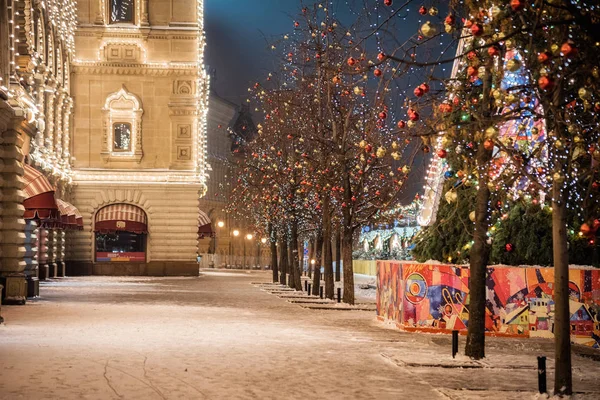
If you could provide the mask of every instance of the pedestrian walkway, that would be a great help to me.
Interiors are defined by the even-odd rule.
[[[4,323],[0,328],[0,399],[323,399],[395,399],[409,397],[423,399],[536,399],[537,383],[536,356],[543,354],[552,357],[552,343],[544,340],[521,340],[494,338],[488,340],[488,358],[481,362],[474,362],[461,356],[452,360],[450,336],[404,333],[378,322],[373,311],[353,311],[337,312],[304,308],[261,290],[251,283],[270,282],[271,271],[214,271],[190,278],[108,277],[65,278],[48,282],[41,289],[43,297],[24,306],[3,306]],[[600,399],[600,362],[574,355],[574,380],[578,398]],[[549,361],[549,387],[552,387],[553,369]]]

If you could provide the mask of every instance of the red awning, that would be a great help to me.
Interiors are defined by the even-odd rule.
[[[201,210],[199,214],[198,225],[199,226],[198,233],[199,239],[202,239],[206,237],[213,237],[214,235],[210,218],[203,212]]]
[[[51,224],[58,221],[59,215],[58,207],[55,200],[54,193],[55,189],[44,175],[33,167],[26,164],[24,166],[24,177],[25,185],[23,189],[25,196],[24,205],[25,209],[24,216],[25,219],[37,219],[47,224]]]
[[[145,212],[139,207],[127,204],[113,204],[100,209],[97,213],[95,218],[94,229],[95,232],[107,233],[119,231],[123,231],[137,233],[147,233],[147,217]]]
[[[83,219],[77,208],[70,203],[60,199],[56,200],[60,214],[61,225],[62,224],[64,228],[76,229],[83,230]]]

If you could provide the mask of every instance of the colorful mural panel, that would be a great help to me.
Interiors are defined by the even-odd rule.
[[[469,269],[463,266],[404,263],[392,261],[378,261],[377,266],[378,281],[377,312],[380,319],[393,321],[403,328],[433,331],[467,330],[468,322],[468,293]],[[496,335],[552,338],[554,325],[554,304],[553,297],[554,277],[552,268],[510,267],[489,266],[487,273],[487,313],[486,328],[489,333]],[[571,269],[569,274],[570,284],[570,301],[572,342],[600,348],[600,269]]]

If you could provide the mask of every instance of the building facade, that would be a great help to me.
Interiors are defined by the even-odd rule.
[[[198,226],[210,222],[205,206],[200,208],[199,201],[207,192],[208,159],[205,134],[208,108],[208,78],[204,69],[203,0],[78,0],[77,27],[75,35],[76,56],[72,63],[72,93],[75,100],[72,149],[73,181],[72,200],[83,216],[84,226],[82,231],[74,232],[67,250],[69,274],[148,275],[198,275]]]
[[[2,138],[0,145],[2,194],[0,198],[0,282],[3,302],[22,304],[27,298],[38,294],[38,279],[64,275],[66,239],[69,228],[76,228],[78,212],[69,203],[72,180],[70,163],[71,117],[73,103],[70,93],[70,63],[74,53],[74,33],[76,26],[76,0],[0,0],[0,134]]]

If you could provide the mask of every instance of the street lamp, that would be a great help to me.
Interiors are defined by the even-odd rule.
[[[218,220],[217,225],[219,228],[223,228],[225,224],[224,223],[223,221],[219,221]]]
[[[261,238],[261,242],[262,244],[266,244],[267,240],[266,238]]]

